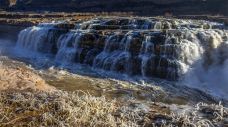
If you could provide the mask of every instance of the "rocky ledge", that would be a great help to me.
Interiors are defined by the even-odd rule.
[[[31,13],[13,12],[0,12],[0,25],[9,25],[18,26],[23,27],[21,26],[27,27],[36,25],[43,22],[50,22],[58,20],[66,20],[66,19],[70,22],[76,22],[79,20],[85,19],[85,20],[95,16],[95,14],[88,14],[90,13],[84,14],[79,14],[75,13],[70,14],[64,13],[53,13],[43,14],[35,13]]]
[[[51,12],[45,12],[41,13],[33,12],[12,12],[0,11],[0,25],[7,25],[22,26],[27,27],[36,25],[40,23],[56,21],[66,21],[72,23],[80,22],[81,21],[85,21],[95,17],[99,17],[114,16],[130,16],[133,14],[129,13],[67,13],[61,12],[63,13]]]
[[[19,33],[18,45],[27,49],[39,52],[47,53],[51,53],[55,55],[58,62],[65,62],[86,64],[99,69],[121,73],[125,73],[129,75],[141,75],[147,77],[155,77],[173,80],[177,80],[182,74],[186,73],[187,67],[191,66],[197,58],[203,54],[206,54],[203,63],[209,66],[212,64],[208,62],[214,50],[210,50],[208,49],[222,48],[223,42],[227,40],[227,36],[226,26],[223,24],[201,20],[187,20],[159,18],[145,17],[133,17],[129,18],[123,17],[110,17],[106,18],[96,18],[89,20],[76,22],[72,24],[68,22],[60,22],[42,23],[36,26],[27,28]],[[206,49],[201,53],[201,49]]]
[[[84,21],[97,17],[123,17],[121,16],[126,17],[137,16],[132,13],[123,13],[125,12],[119,13],[114,13],[116,12],[108,13],[67,13],[61,12],[63,13],[53,12],[49,13],[49,12],[40,13],[30,12],[12,12],[0,11],[0,25],[11,25],[23,27],[27,27],[36,25],[40,23],[56,21],[67,21],[71,23],[74,23]],[[205,20],[223,23],[228,24],[228,17],[226,16],[219,16],[201,15],[181,15],[177,16],[171,16],[173,17],[172,18],[185,19]],[[170,18],[171,18],[171,17],[167,17]]]

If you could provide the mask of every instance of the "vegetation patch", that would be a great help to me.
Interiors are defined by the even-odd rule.
[[[6,127],[10,126],[27,126],[31,127],[38,126],[57,126],[61,127],[70,126],[92,126],[99,127],[103,126],[108,127],[122,127],[153,126],[188,126],[192,127],[197,126],[219,126],[226,125],[227,120],[228,116],[228,109],[220,105],[211,105],[200,103],[193,108],[186,112],[180,113],[174,113],[167,111],[160,105],[146,106],[140,103],[134,103],[133,99],[123,103],[121,103],[115,100],[108,100],[104,97],[94,97],[88,94],[81,91],[71,93],[59,91],[51,92],[19,92],[15,91],[13,92],[2,92],[0,95],[0,126]]]

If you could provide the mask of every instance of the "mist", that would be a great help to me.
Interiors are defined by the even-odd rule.
[[[193,66],[184,77],[183,83],[191,87],[199,88],[200,89],[208,92],[216,96],[224,98],[228,98],[228,42],[224,42],[220,47],[213,52],[214,57],[213,60],[214,60],[212,64],[206,67],[204,66],[203,62],[204,62],[203,58],[200,60],[194,65]]]

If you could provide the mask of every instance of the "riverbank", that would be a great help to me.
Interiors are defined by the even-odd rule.
[[[9,66],[5,65],[8,63],[3,63],[3,61],[1,61],[0,70],[0,91],[25,91],[29,90],[36,91],[54,91],[55,89],[55,88],[47,84],[41,77],[36,74],[35,75],[32,71],[25,67],[25,68],[14,66]]]
[[[36,25],[40,23],[46,22],[59,21],[65,21],[69,23],[70,24],[74,24],[78,22],[86,21],[93,18],[100,17],[117,17],[115,16],[122,17],[135,17],[139,16],[133,13],[117,12],[113,12],[107,13],[109,12],[95,13],[77,13],[57,12],[48,12],[44,13],[30,12],[12,12],[0,11],[0,25],[10,25],[14,26],[27,27]],[[210,15],[178,15],[174,16],[157,16],[153,18],[170,18],[187,19],[204,20],[217,22],[221,23],[228,24],[228,17],[226,16],[214,15],[216,16]]]
[[[65,21],[69,23],[75,23],[88,20],[92,18],[98,17],[115,16],[134,16],[130,13],[116,13],[114,12],[110,13],[106,12],[100,13],[76,13],[58,12],[46,12],[42,13],[32,12],[12,12],[0,11],[0,25],[10,25],[23,27],[27,27],[36,25],[40,23],[46,22],[59,21]]]
[[[11,60],[8,60],[1,64],[0,69],[1,87],[0,102],[0,126],[26,126],[30,127],[35,126],[92,126],[97,127],[102,126],[119,127],[132,126],[130,127],[147,126],[145,127],[153,126],[184,126],[226,126],[228,123],[227,119],[228,117],[228,109],[220,104],[216,105],[213,104],[199,103],[195,106],[181,105],[168,105],[164,103],[149,101],[139,101],[134,99],[126,98],[121,100],[109,99],[104,96],[98,97],[93,96],[86,92],[81,91],[67,92],[62,91],[50,86],[29,68],[23,68],[19,66]]]

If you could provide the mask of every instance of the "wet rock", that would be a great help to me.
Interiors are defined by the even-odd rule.
[[[47,52],[51,51],[51,53],[56,54],[58,50],[57,47],[57,42],[60,36],[68,32],[68,30],[62,29],[50,29],[48,33],[48,36],[46,45],[44,45],[43,49],[42,47],[43,51],[43,52]],[[45,48],[49,47],[52,49],[47,49]],[[51,46],[48,46],[49,45]]]
[[[119,25],[119,23],[118,19],[111,19],[107,21],[103,24],[108,25]]]
[[[119,47],[121,46],[121,42],[124,37],[124,35],[122,34],[115,34],[110,36],[107,38],[107,39],[105,43],[106,43],[106,46],[104,50],[108,52],[114,52],[112,51],[117,50],[124,47]]]
[[[137,55],[141,52],[140,51],[142,44],[142,38],[140,37],[133,37],[128,41],[130,42],[126,42],[130,44],[127,44],[126,50],[128,51],[133,55]]]
[[[171,60],[163,57],[158,57],[154,60],[156,61],[155,66],[156,64],[156,76],[161,77],[159,78],[164,78],[172,80],[176,80],[178,78],[178,74],[177,76],[178,73],[177,70],[178,72],[177,66],[178,68],[177,62],[176,64],[175,60]]]
[[[117,25],[92,25],[88,28],[90,29],[101,30],[114,30],[122,28],[121,27]]]
[[[130,73],[131,64],[130,61],[131,57],[129,53],[123,53],[121,54],[117,57],[116,58],[113,64],[113,70],[121,73]]]
[[[80,35],[80,37],[79,41],[77,45],[79,45],[77,46],[81,48],[92,49],[95,45],[95,43],[97,39],[96,34],[92,33],[82,33],[84,34]]]
[[[189,66],[195,57],[200,54],[194,50],[199,46],[206,47],[206,50],[215,48],[218,45],[215,36],[220,36],[222,31],[214,30],[206,30],[194,28],[195,29],[188,28],[191,22],[176,20],[175,21],[162,19],[163,20],[156,20],[152,18],[98,18],[79,23],[79,27],[70,26],[72,24],[58,23],[46,23],[41,24],[37,27],[33,27],[22,31],[18,41],[21,46],[28,48],[34,48],[38,51],[42,52],[51,50],[52,53],[57,53],[57,58],[63,58],[61,61],[73,62],[87,64],[94,67],[131,75],[141,75],[147,77],[156,77],[171,80],[177,80],[181,75],[183,70],[183,66]],[[157,24],[160,24],[161,30],[152,28]],[[225,51],[220,50],[220,56],[224,55]],[[223,34],[219,40],[226,39]],[[78,29],[69,31],[73,27]],[[31,44],[31,40],[38,40],[32,43]],[[201,21],[195,25],[201,24],[203,22]],[[204,54],[208,54],[207,50]],[[190,56],[192,52],[195,53]],[[209,61],[211,59],[204,59]],[[201,42],[196,44],[197,41]],[[182,25],[186,25],[186,28]],[[83,27],[84,24],[87,27]]]
[[[92,66],[93,64],[93,62],[95,58],[98,54],[102,52],[102,50],[96,48],[94,49],[93,49],[89,51],[88,52],[86,55],[85,60],[84,58],[84,63],[89,65]]]
[[[74,24],[68,23],[60,23],[62,24],[57,24],[55,27],[55,28],[60,29],[72,29],[76,26]]]
[[[74,24],[63,22],[54,22],[50,23],[41,23],[36,26],[44,28],[61,29],[67,29],[65,30],[73,29],[75,27]]]
[[[85,48],[77,48],[77,50],[75,56],[75,62],[79,63],[83,63],[87,54],[89,51],[89,49]]]
[[[143,66],[142,66],[141,70],[144,76],[148,77],[152,77],[156,76],[156,71],[157,65],[156,60],[157,58],[156,57],[152,55],[152,56],[149,57],[148,61],[143,61],[143,58],[142,61],[141,60]]]
[[[131,66],[131,75],[141,75],[141,63],[142,63],[140,58],[137,56],[135,57],[134,57],[129,61],[132,65]]]
[[[134,26],[132,25],[124,25],[119,28],[125,30],[134,29]]]
[[[114,64],[113,66],[115,59],[118,55],[117,53],[113,53],[113,54],[108,55],[108,57],[104,59],[103,63],[102,64],[102,69],[106,70],[110,71],[108,70],[116,71],[115,68],[114,66],[113,68]]]
[[[159,48],[160,55],[171,59],[179,58],[179,50],[177,49],[180,49],[180,45],[171,44],[167,44],[165,45],[160,45]]]
[[[101,50],[103,50],[105,45],[105,41],[106,37],[102,35],[101,34],[95,43],[97,44],[95,44],[95,48],[97,48]]]
[[[120,19],[119,21],[119,25],[123,26],[124,25],[128,25],[129,23],[129,19]]]

